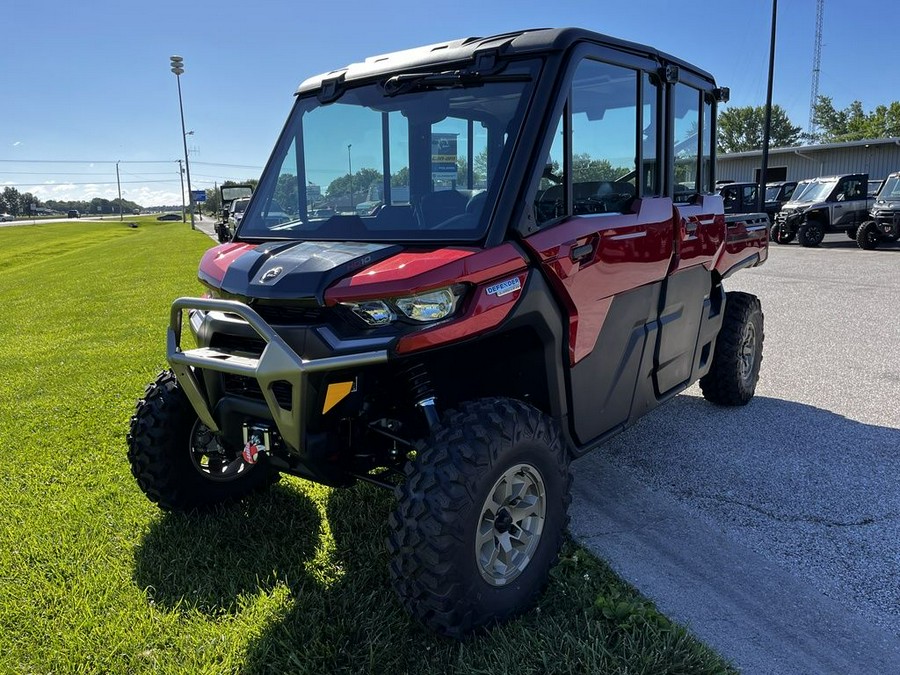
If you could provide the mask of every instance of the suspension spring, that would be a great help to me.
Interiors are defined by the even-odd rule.
[[[421,409],[431,430],[435,429],[439,424],[440,418],[435,406],[435,396],[428,371],[422,363],[414,363],[404,371],[409,384],[413,401],[417,407]]]
[[[418,403],[426,399],[435,397],[428,371],[422,363],[417,362],[407,367],[404,373],[408,381],[413,402]]]

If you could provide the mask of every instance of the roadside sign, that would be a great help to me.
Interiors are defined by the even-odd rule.
[[[206,190],[191,190],[194,203],[195,202],[206,202]]]

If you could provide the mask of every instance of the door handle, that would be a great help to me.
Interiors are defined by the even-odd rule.
[[[574,247],[570,250],[570,257],[573,262],[581,262],[592,257],[594,250],[594,246],[590,243]]]

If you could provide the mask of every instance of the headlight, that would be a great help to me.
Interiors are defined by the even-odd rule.
[[[406,297],[397,298],[387,301],[377,300],[341,303],[370,326],[382,326],[392,323],[400,314],[414,321],[426,323],[440,320],[451,316],[456,310],[462,293],[453,288],[448,287]]]
[[[381,326],[386,325],[395,320],[396,316],[389,306],[385,302],[378,300],[355,303],[341,303],[351,309],[354,314],[362,319],[368,324],[372,326]]]
[[[459,297],[450,287],[429,292],[405,298],[396,299],[396,307],[409,318],[416,321],[425,322],[435,321],[448,317],[455,311]]]

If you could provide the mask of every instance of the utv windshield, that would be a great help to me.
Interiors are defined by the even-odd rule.
[[[885,182],[878,194],[879,199],[889,199],[891,200],[900,199],[900,179],[896,176],[890,176]]]
[[[511,64],[501,71],[478,77],[460,77],[458,73],[414,73],[349,88],[333,102],[321,102],[315,94],[304,95],[297,102],[238,230],[238,238],[380,241],[478,240],[483,236],[530,97],[539,64],[538,60]]]
[[[799,201],[808,202],[818,202],[827,200],[837,183],[836,179],[831,181],[815,182],[811,183],[809,187],[800,196]]]

